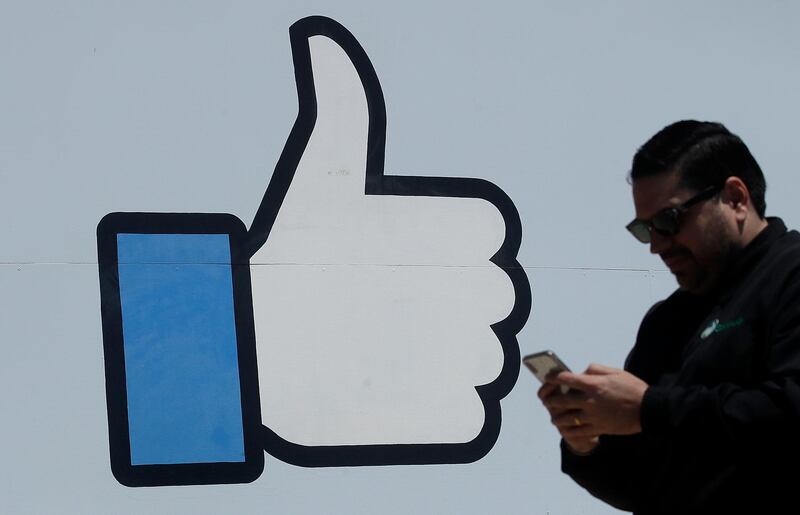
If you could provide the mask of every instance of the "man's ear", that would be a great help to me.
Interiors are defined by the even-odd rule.
[[[742,222],[747,218],[748,211],[752,208],[752,204],[748,187],[739,177],[731,176],[726,179],[720,195],[722,202],[732,208],[736,216],[737,221]]]

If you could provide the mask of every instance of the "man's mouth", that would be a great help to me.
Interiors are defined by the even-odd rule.
[[[662,260],[669,269],[674,272],[675,270],[683,267],[689,260],[691,256],[688,252],[684,251],[672,251],[665,253],[661,254]]]

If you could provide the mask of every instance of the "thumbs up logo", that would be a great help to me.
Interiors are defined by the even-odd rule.
[[[520,366],[516,336],[529,315],[531,299],[527,277],[516,259],[522,233],[518,213],[508,196],[495,185],[480,179],[388,175],[384,173],[386,114],[382,92],[373,66],[354,36],[332,19],[309,16],[290,28],[299,106],[298,116],[249,230],[232,214],[110,213],[98,224],[98,248],[112,473],[121,483],[132,486],[248,482],[261,475],[264,450],[283,461],[304,466],[385,465],[473,462],[493,447],[501,426],[500,400],[513,388]]]

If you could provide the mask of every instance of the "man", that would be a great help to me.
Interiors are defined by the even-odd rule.
[[[765,182],[761,170],[743,142],[720,124],[682,120],[663,129],[637,150],[630,173],[636,217],[626,228],[663,260],[678,281],[679,290],[647,312],[623,371],[593,364],[582,374],[565,372],[551,378],[538,392],[562,438],[562,469],[595,496],[616,507],[639,514],[732,513],[797,513],[795,496],[800,494],[800,474],[793,471],[800,462],[800,233],[787,230],[780,218],[765,218]],[[559,384],[571,387],[567,394],[560,394]]]

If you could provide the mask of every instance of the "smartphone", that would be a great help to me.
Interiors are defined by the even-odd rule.
[[[570,370],[556,354],[550,350],[546,350],[525,356],[522,361],[534,375],[543,383],[547,380],[545,379],[552,374],[556,374],[560,372]],[[560,387],[562,393],[566,393],[570,388],[562,384]]]

